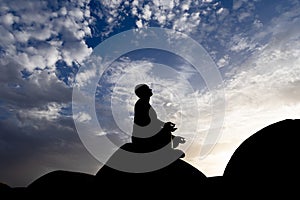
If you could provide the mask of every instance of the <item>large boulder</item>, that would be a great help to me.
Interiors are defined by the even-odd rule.
[[[128,189],[132,190],[134,188],[140,190],[144,190],[147,188],[151,188],[155,187],[157,192],[163,192],[165,187],[184,188],[188,188],[190,189],[194,186],[199,186],[205,184],[207,180],[207,178],[204,174],[194,167],[186,162],[179,158],[180,156],[174,158],[170,158],[173,155],[170,155],[169,160],[170,159],[174,159],[174,161],[156,170],[145,172],[138,173],[132,172],[128,172],[112,168],[106,165],[101,168],[96,175],[96,179],[98,183],[102,183],[107,181],[112,180],[119,186],[124,189],[128,188]],[[113,159],[117,164],[117,161],[121,160],[120,164],[128,162],[127,157],[122,157],[125,155],[121,153],[122,150],[135,152],[139,151],[133,147],[132,144],[129,143],[124,145],[118,150],[114,154],[107,163],[111,163]],[[148,162],[142,157],[134,164],[138,165],[143,162],[144,164]],[[158,162],[167,157],[161,157],[153,159],[160,159],[158,160],[152,160],[152,162]],[[128,164],[129,167],[133,165]],[[131,162],[134,159],[130,159]],[[181,183],[185,183],[182,186]],[[196,181],[196,185],[194,184]]]
[[[296,167],[299,161],[298,148],[297,148],[299,141],[297,140],[299,132],[300,120],[285,120],[273,124],[266,127],[256,133],[243,142],[237,149],[228,163],[223,175],[226,180],[232,183],[236,186],[240,186],[246,188],[250,185],[253,191],[256,188],[267,188],[271,186],[282,187],[292,184],[292,180],[298,181],[296,177],[297,173],[299,176],[299,168]]]
[[[92,190],[94,183],[94,176],[92,175],[83,173],[67,171],[58,170],[46,174],[41,177],[37,179],[33,182],[27,187],[27,191],[31,194],[39,194],[41,193],[49,195],[58,194],[68,194],[71,196],[84,193],[87,191]]]
[[[152,192],[152,196],[158,193],[172,195],[172,193],[184,190],[189,190],[205,184],[207,180],[207,177],[193,166],[182,160],[178,157],[172,162],[166,166],[154,171],[143,173],[126,172],[114,169],[105,164],[102,168],[101,167],[96,176],[83,173],[64,171],[54,171],[44,175],[36,180],[27,187],[24,194],[30,197],[38,197],[41,195],[55,197],[56,195],[60,195],[71,197],[75,197],[79,195],[86,194],[90,196],[95,195],[114,196],[131,192],[132,196],[137,196],[138,198],[140,192]],[[118,150],[115,153],[108,162],[113,159],[116,160],[120,159],[124,165],[129,161],[120,154],[120,150],[139,151],[130,144],[125,144]],[[167,189],[169,188],[175,188],[174,191]],[[117,193],[111,193],[111,191],[117,191]],[[162,159],[167,157],[161,157]]]

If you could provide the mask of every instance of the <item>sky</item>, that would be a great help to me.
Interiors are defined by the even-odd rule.
[[[85,123],[91,121],[101,124],[101,131],[92,126],[84,126],[85,130],[93,135],[96,144],[107,138],[119,145],[129,141],[132,126],[133,108],[136,98],[133,93],[134,86],[143,80],[153,88],[152,104],[161,119],[175,122],[179,129],[174,133],[187,138],[187,144],[180,146],[186,153],[185,160],[200,170],[208,177],[222,175],[227,163],[237,147],[247,138],[262,128],[278,121],[289,118],[295,119],[300,117],[300,2],[296,0],[174,0],[123,0],[99,1],[95,0],[39,1],[1,0],[0,5],[0,172],[0,181],[11,186],[26,186],[42,175],[54,170],[67,170],[95,174],[102,165],[98,158],[100,147],[85,141],[76,123]],[[126,31],[146,33],[152,27],[171,30],[182,34],[196,42],[202,47],[202,54],[190,53],[191,48],[188,42],[170,52],[160,49],[140,49],[124,53],[118,57],[106,68],[101,67],[103,54],[115,54],[112,49],[122,47],[127,42],[116,38]],[[91,83],[95,84],[95,91],[87,96],[97,115],[92,116],[84,112],[74,112],[74,88],[84,88]],[[222,82],[220,87],[210,88],[208,83],[216,77],[208,78],[199,73],[189,59],[197,61],[204,71],[215,67]],[[213,141],[206,140],[214,130],[217,136]],[[213,147],[206,155],[201,154],[207,145]],[[99,71],[103,72],[100,79],[94,79]],[[170,38],[176,41],[187,41],[181,38]],[[103,45],[105,41],[111,41],[103,50]],[[173,52],[185,52],[181,57]],[[287,133],[282,133],[282,137],[289,137]],[[207,63],[202,64],[205,54]],[[224,107],[218,105],[224,103]]]

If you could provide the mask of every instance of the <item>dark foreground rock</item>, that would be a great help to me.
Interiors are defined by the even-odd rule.
[[[279,194],[284,194],[286,198],[293,195],[298,194],[296,186],[298,182],[299,172],[298,139],[300,120],[285,120],[280,122],[273,124],[259,131],[243,142],[233,155],[226,168],[223,176],[213,177],[208,178],[201,172],[181,159],[176,159],[175,161],[161,169],[146,173],[132,173],[119,171],[106,166],[102,167],[96,175],[64,171],[57,171],[51,172],[41,177],[25,188],[11,188],[5,184],[0,184],[0,193],[6,195],[24,197],[36,197],[40,199],[48,197],[59,197],[63,196],[72,197],[76,197],[79,195],[101,195],[112,198],[122,196],[141,198],[158,197],[158,194],[163,194],[172,197],[183,194],[188,195],[210,196],[236,197],[242,199],[249,197],[265,195],[272,196]],[[126,149],[133,148],[128,144],[120,148]],[[112,158],[118,159],[118,150]]]

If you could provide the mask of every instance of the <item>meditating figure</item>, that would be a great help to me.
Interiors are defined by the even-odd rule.
[[[177,147],[180,143],[184,143],[185,141],[183,137],[171,135],[177,128],[175,128],[175,124],[171,122],[164,122],[158,119],[156,112],[150,104],[150,97],[153,95],[152,90],[148,85],[144,84],[140,84],[135,87],[135,93],[139,98],[135,105],[134,110],[134,121],[132,137],[132,143],[142,148],[147,152],[154,151],[163,148],[168,148],[172,150]],[[181,150],[182,155],[184,156],[184,154]]]

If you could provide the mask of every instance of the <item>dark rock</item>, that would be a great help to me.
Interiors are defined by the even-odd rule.
[[[291,189],[294,183],[298,182],[299,172],[299,155],[297,155],[298,150],[297,148],[298,144],[300,120],[285,120],[273,124],[266,127],[256,133],[243,142],[237,149],[231,158],[224,172],[224,178],[229,185],[234,188],[238,187],[247,190],[251,188],[252,191],[257,191],[264,192],[266,191],[274,193],[281,191],[286,191],[282,189],[285,188]]]
[[[287,197],[297,193],[293,186],[298,184],[299,171],[297,150],[300,120],[285,120],[280,122],[273,124],[259,131],[250,137],[240,145],[231,158],[224,172],[223,176],[212,177],[208,178],[201,172],[189,164],[179,158],[170,164],[160,169],[144,173],[137,173],[120,171],[112,168],[106,165],[101,168],[96,175],[91,175],[83,173],[63,171],[57,171],[51,172],[43,176],[36,180],[26,188],[11,188],[4,184],[0,184],[0,190],[1,194],[9,194],[13,197],[35,197],[40,199],[50,197],[78,197],[78,195],[114,197],[125,196],[125,197],[156,198],[160,198],[158,194],[170,197],[176,197],[181,193],[189,191],[189,194],[197,193],[201,196],[208,196],[212,198],[222,195],[224,197],[236,197],[240,198],[261,196],[261,194],[274,195],[279,193],[283,194]],[[127,160],[121,156],[120,149],[136,152],[140,151],[130,144],[125,144],[110,158],[114,160],[122,159],[121,164]]]

